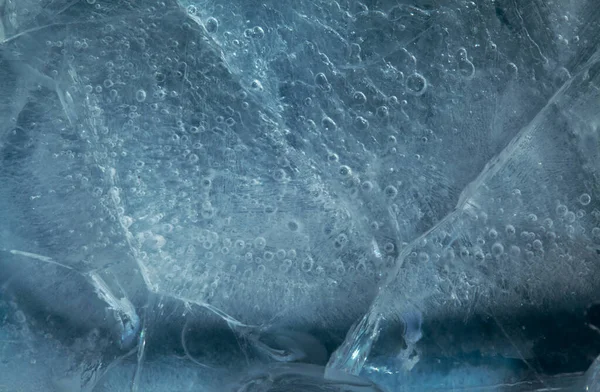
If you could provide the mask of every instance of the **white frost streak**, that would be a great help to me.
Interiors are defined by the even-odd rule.
[[[91,282],[94,287],[96,292],[101,299],[108,304],[109,307],[116,311],[126,315],[131,321],[137,323],[138,319],[137,314],[133,305],[128,298],[124,297],[120,299],[114,295],[104,280],[95,272],[88,273],[88,275]]]
[[[71,270],[73,269],[72,267],[62,264],[53,260],[52,258],[45,256],[33,253],[17,250],[9,250],[9,253],[37,260],[47,263],[52,264]]]

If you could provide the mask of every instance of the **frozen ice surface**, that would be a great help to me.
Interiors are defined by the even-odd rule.
[[[598,210],[591,201],[590,193],[597,189],[600,164],[597,127],[600,120],[598,109],[600,77],[600,55],[596,53],[556,94],[540,112],[464,191],[456,209],[428,232],[416,239],[401,252],[395,272],[389,275],[371,309],[332,358],[330,366],[358,374],[373,349],[373,357],[381,356],[384,362],[396,350],[398,364],[412,369],[419,356],[415,347],[414,330],[415,322],[403,316],[415,309],[433,318],[458,312],[488,313],[506,339],[505,343],[527,364],[535,359],[535,341],[528,341],[524,318],[528,312],[553,313],[560,307],[569,307],[584,315],[588,304],[575,305],[574,298],[597,298],[600,285]],[[383,330],[399,331],[394,325],[403,326],[405,348],[390,348],[389,336],[379,336]],[[509,305],[518,304],[518,312]],[[376,347],[379,337],[382,347]]]
[[[526,5],[508,1],[386,1],[274,0],[262,1],[118,0],[0,0],[0,312],[0,389],[84,391],[221,388],[226,380],[242,390],[279,390],[284,384],[314,388],[317,379],[336,389],[369,390],[377,387],[339,371],[366,376],[388,389],[413,388],[439,376],[443,387],[478,387],[487,380],[501,388],[525,380],[551,387],[556,373],[582,373],[600,349],[589,307],[598,299],[599,224],[597,83],[598,8],[593,1],[532,2]],[[329,363],[335,380],[320,380],[323,368],[284,366],[277,362],[308,362],[322,366],[354,321],[358,322]],[[247,382],[248,374],[277,381],[273,385]],[[32,377],[18,377],[24,368]]]

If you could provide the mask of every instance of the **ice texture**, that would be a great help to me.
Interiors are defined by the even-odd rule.
[[[430,388],[547,388],[584,383],[583,372],[600,352],[600,322],[593,317],[599,287],[600,221],[598,103],[598,47],[600,8],[591,0],[550,2],[398,0],[209,0],[0,0],[0,389],[39,391],[281,390],[287,386],[311,390],[394,391]],[[593,386],[593,366],[587,376]]]
[[[494,313],[507,313],[503,306],[518,304],[521,312],[550,312],[564,302],[572,304],[572,297],[596,298],[600,284],[597,278],[600,272],[597,261],[600,250],[598,212],[589,195],[597,191],[600,162],[598,132],[599,116],[600,54],[595,55],[563,86],[533,120],[515,138],[499,156],[489,162],[479,177],[466,187],[455,210],[429,231],[416,239],[401,252],[395,272],[389,275],[371,309],[349,335],[346,342],[331,359],[330,366],[358,374],[369,357],[381,331],[396,323],[411,328],[414,322],[405,320],[403,309],[416,308],[431,318],[440,313],[463,312],[466,307],[471,312],[487,311],[496,320]],[[513,312],[496,321],[511,345],[511,339],[519,339],[520,317]],[[414,340],[404,336],[409,351],[413,349]],[[388,346],[380,350],[387,359],[390,354]],[[521,348],[515,345],[516,352],[526,360]],[[504,331],[511,328],[512,338]]]

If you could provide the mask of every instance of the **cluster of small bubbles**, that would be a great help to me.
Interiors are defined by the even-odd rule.
[[[533,249],[538,251],[543,249],[543,245],[540,239],[537,239],[533,241],[532,244]]]
[[[359,91],[358,91],[353,94],[353,103],[359,105],[365,104],[367,101],[365,94]]]
[[[358,130],[362,130],[363,131],[368,129],[370,125],[369,121],[363,117],[361,116],[357,116],[354,121],[355,126]]]
[[[327,131],[334,131],[337,129],[337,125],[330,117],[326,116],[324,116],[321,121],[323,128]]]
[[[205,27],[208,33],[215,33],[218,31],[219,23],[217,19],[213,17],[209,17],[205,22]]]
[[[591,201],[591,197],[589,194],[585,193],[584,193],[579,197],[579,201],[581,205],[585,206],[589,205]]]
[[[398,194],[398,190],[393,185],[389,185],[384,188],[384,193],[387,199],[394,199],[397,195]]]
[[[147,96],[146,91],[142,89],[140,89],[136,91],[135,97],[138,102],[140,102],[140,103],[145,101]]]
[[[420,96],[426,91],[427,85],[427,81],[424,76],[420,74],[415,72],[407,76],[405,83],[405,86],[408,92],[416,96]]]
[[[338,173],[343,177],[348,177],[352,175],[352,171],[350,167],[346,165],[341,165],[338,170]]]

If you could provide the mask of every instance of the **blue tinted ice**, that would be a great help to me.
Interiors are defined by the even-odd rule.
[[[0,389],[37,391],[194,390],[276,391],[290,387],[308,390],[416,390],[460,388],[555,388],[593,382],[592,369],[583,374],[600,352],[599,262],[600,244],[598,97],[598,9],[593,1],[553,2],[394,0],[233,0],[0,0]]]

